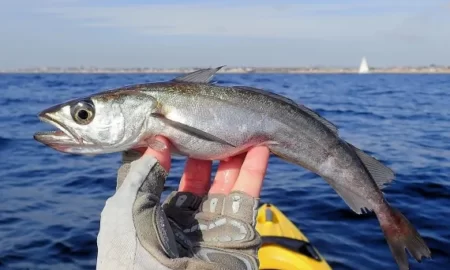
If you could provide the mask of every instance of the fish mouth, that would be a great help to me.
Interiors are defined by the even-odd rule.
[[[82,139],[72,132],[71,132],[69,128],[47,113],[42,113],[37,117],[43,122],[50,124],[59,129],[55,131],[46,131],[36,132],[33,136],[35,140],[55,149],[61,151],[63,151],[75,146],[79,147],[87,144],[87,142]]]

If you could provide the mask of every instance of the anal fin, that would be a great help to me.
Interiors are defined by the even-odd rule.
[[[365,198],[349,189],[339,184],[334,180],[326,177],[323,177],[327,182],[336,192],[344,201],[355,213],[360,214],[373,210],[366,198]]]

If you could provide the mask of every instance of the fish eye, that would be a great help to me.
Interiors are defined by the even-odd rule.
[[[82,125],[86,125],[90,123],[93,119],[95,115],[95,109],[94,105],[91,100],[85,100],[77,102],[75,105],[74,104],[71,108],[71,115],[74,121],[78,124]]]

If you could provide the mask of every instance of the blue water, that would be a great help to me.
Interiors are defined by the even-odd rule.
[[[136,83],[164,80],[174,76],[168,75],[0,75],[0,269],[95,269],[96,239],[101,211],[106,199],[114,193],[116,172],[120,158],[119,154],[114,154],[89,157],[62,154],[33,140],[33,132],[51,129],[49,125],[39,122],[36,115],[40,110],[63,101],[110,88]],[[261,75],[257,74],[235,75],[219,74],[216,78],[219,84],[241,84],[260,87],[285,95],[312,108],[337,125],[343,138],[374,155],[396,171],[396,181],[384,191],[387,199],[402,211],[419,230],[432,251],[433,259],[418,263],[410,259],[413,269],[449,269],[450,251],[450,75]],[[270,163],[261,199],[275,204],[295,222],[324,256],[334,269],[397,269],[374,214],[355,215],[322,179],[305,170],[273,157]],[[184,164],[184,159],[175,159],[168,184],[176,188]]]

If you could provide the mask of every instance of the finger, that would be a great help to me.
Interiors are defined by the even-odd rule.
[[[209,194],[225,194],[225,195],[229,194],[233,187],[239,175],[240,169],[244,161],[246,155],[245,153],[240,155],[230,158],[226,160],[222,160],[219,165],[214,181],[209,191]]]
[[[211,173],[212,167],[212,161],[200,160],[189,158],[186,163],[185,170],[182,176],[179,187],[179,191],[186,192],[190,192],[196,195],[200,196],[204,196],[207,192],[209,188],[210,184]]]
[[[145,151],[144,155],[150,155],[156,158],[164,169],[168,172],[170,171],[171,165],[171,164],[170,144],[169,140],[164,137],[158,135],[155,139],[162,143],[166,146],[166,148],[160,151],[158,151],[152,148],[147,148]],[[141,149],[137,149],[135,150],[142,151],[142,149]]]
[[[269,149],[265,146],[258,146],[249,150],[244,161],[239,173],[239,175],[233,188],[232,191],[242,191],[255,198],[259,197],[262,186],[263,181],[265,176],[268,164],[270,153]]]

